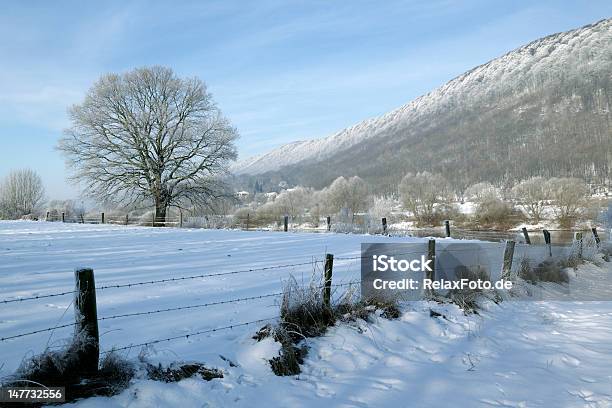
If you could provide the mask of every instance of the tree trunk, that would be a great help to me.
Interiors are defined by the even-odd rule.
[[[164,227],[166,219],[167,203],[164,202],[156,199],[155,210],[155,222],[154,226],[159,227]]]

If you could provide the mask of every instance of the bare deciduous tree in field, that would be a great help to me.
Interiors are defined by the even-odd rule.
[[[43,202],[45,193],[42,181],[39,175],[34,171],[30,169],[14,170],[6,176],[0,188],[0,212],[5,217],[13,219],[19,218],[25,215],[33,214],[39,205]]]
[[[169,68],[159,67],[137,69],[121,75],[113,74],[104,75],[90,90],[82,104],[73,106],[69,111],[72,127],[67,129],[58,146],[74,171],[74,179],[84,184],[88,194],[97,199],[127,205],[148,201],[154,203],[156,220],[164,221],[169,206],[204,205],[212,199],[223,195],[219,178],[226,173],[229,162],[236,158],[235,140],[238,133],[216,106],[202,81],[196,78],[180,79]]]

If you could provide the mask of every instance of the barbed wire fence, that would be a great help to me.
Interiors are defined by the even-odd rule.
[[[75,322],[55,325],[0,337],[0,343],[38,334],[52,332],[59,329],[74,327],[76,333],[95,327],[98,358],[113,351],[131,350],[136,347],[142,347],[206,334],[210,334],[276,320],[278,316],[269,317],[197,330],[184,334],[172,335],[125,345],[114,346],[104,351],[99,351],[99,338],[97,334],[98,322],[141,316],[147,316],[173,312],[195,310],[218,306],[253,302],[263,299],[280,299],[284,294],[282,290],[273,292],[200,303],[171,306],[102,316],[98,317],[95,302],[95,293],[105,291],[165,284],[172,285],[199,279],[212,279],[225,276],[234,276],[265,271],[286,271],[291,268],[312,266],[313,270],[323,265],[325,273],[322,285],[315,288],[323,291],[324,301],[329,305],[331,289],[363,285],[361,279],[352,279],[332,283],[332,275],[334,256],[328,253],[325,258],[309,257],[309,261],[279,264],[256,268],[249,268],[156,279],[113,284],[104,282],[96,288],[94,282],[92,269],[76,270],[75,275],[76,284],[75,289],[23,297],[0,299],[0,306],[70,295],[74,295]],[[491,249],[495,251],[503,251],[502,275],[509,273],[512,267],[515,247],[531,247],[525,243],[516,243],[510,240],[498,245],[490,244]],[[335,257],[336,269],[346,268],[346,276],[354,275],[355,271],[368,256],[360,255]],[[474,253],[482,250],[475,248],[442,248],[446,254]],[[497,265],[481,261],[477,258],[479,262],[465,267],[478,269],[482,268],[490,273]],[[429,239],[428,243],[429,247],[425,249],[428,259],[436,261],[435,245],[436,239]],[[397,256],[421,255],[425,252],[417,249],[387,254]],[[91,298],[93,292],[94,307],[83,303],[83,299]],[[582,235],[577,235],[579,244],[582,249]]]
[[[535,243],[545,243],[546,238],[539,235],[530,236],[526,229],[518,230],[511,230],[484,228],[472,228],[455,227],[450,220],[445,220],[440,227],[414,228],[398,227],[388,224],[386,217],[382,217],[378,223],[372,220],[348,223],[340,221],[334,221],[331,216],[325,217],[324,222],[319,221],[319,228],[305,228],[300,224],[296,225],[292,223],[291,217],[286,215],[278,219],[266,218],[264,224],[258,223],[247,214],[246,219],[233,220],[232,216],[225,215],[183,216],[182,211],[176,215],[161,217],[156,217],[154,213],[136,216],[128,214],[106,214],[102,212],[97,215],[69,214],[56,212],[46,212],[45,221],[69,223],[126,225],[155,227],[198,228],[211,229],[226,228],[235,229],[314,233],[349,233],[392,236],[399,237],[429,237],[479,240],[495,242],[509,240],[530,244],[533,238]],[[548,232],[558,233],[563,241],[552,244],[565,245],[572,240],[575,231],[564,229],[554,230],[549,228]],[[608,230],[604,230],[602,234],[609,238]]]

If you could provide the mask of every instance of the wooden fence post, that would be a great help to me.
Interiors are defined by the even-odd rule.
[[[387,233],[387,221],[386,217],[383,217],[382,220],[382,227],[383,235],[386,235]]]
[[[288,215],[285,215],[284,218],[284,232],[287,232],[288,230],[288,219],[289,219]]]
[[[327,228],[328,233],[331,229],[331,217],[329,216],[326,217],[327,227]]]
[[[551,237],[551,235],[549,231],[545,229],[544,228],[542,232],[543,232],[545,243],[547,245],[549,253],[549,256],[552,257]]]
[[[104,224],[105,222],[105,215],[103,211],[101,214],[101,224]]]
[[[323,291],[323,298],[324,306],[330,308],[331,306],[331,286],[332,282],[333,260],[333,254],[326,254],[326,258],[324,270],[325,278],[324,286]]]
[[[75,276],[76,284],[74,301],[76,326],[75,327],[75,336],[85,343],[78,350],[78,356],[79,366],[83,373],[91,374],[98,372],[99,356],[99,332],[98,327],[96,298],[94,274],[93,270],[89,268],[75,270]]]
[[[155,210],[153,211],[152,220],[152,227],[155,227],[156,215]]]
[[[430,239],[428,242],[428,260],[431,260],[431,271],[426,271],[426,278],[431,280],[431,281],[435,280],[435,262],[436,258],[435,251],[435,239]],[[433,294],[433,290],[432,290],[430,294]]]
[[[526,244],[531,245],[531,243],[529,235],[526,227],[523,227],[522,230],[522,232],[524,236]]]
[[[250,214],[251,213],[247,213],[246,226],[246,231],[250,230],[249,229],[250,215]]]
[[[46,213],[46,219],[45,219],[48,223],[49,219],[50,213],[48,210]]]
[[[515,246],[515,241],[511,240],[507,240],[504,253],[502,272],[502,279],[509,279],[511,275],[511,271],[512,265]]]
[[[125,224],[126,226],[129,225],[129,216],[126,212],[125,219]]]
[[[594,227],[590,230],[592,230],[592,233],[598,248],[599,248],[600,244],[601,241],[599,236],[598,235],[597,229],[598,228]]]
[[[582,259],[583,251],[583,236],[582,232],[576,232],[574,236],[574,240],[577,242],[578,254],[578,259]]]
[[[81,214],[79,214],[80,219],[80,223],[83,224],[85,223],[84,218],[84,216],[82,212]]]
[[[179,228],[183,228],[183,215],[181,210],[179,213]]]
[[[65,214],[63,211],[61,215],[62,223],[66,222],[65,221]]]
[[[445,233],[447,238],[451,237],[450,222],[450,220],[446,220],[444,221],[445,229]]]

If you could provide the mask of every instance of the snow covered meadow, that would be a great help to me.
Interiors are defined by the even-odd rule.
[[[321,272],[324,253],[334,253],[334,284],[359,279],[359,262],[358,258],[361,242],[402,242],[419,239],[345,234],[322,234],[175,229],[33,222],[0,222],[0,338],[73,323],[72,294],[22,301],[15,299],[73,291],[75,267],[91,267],[95,271],[102,352],[127,346],[120,354],[135,359],[144,350],[137,344],[177,337],[145,347],[144,351],[153,362],[198,361],[223,370],[225,378],[209,381],[193,378],[170,384],[138,379],[126,391],[114,397],[83,400],[73,404],[80,407],[314,406],[361,407],[411,406],[480,406],[553,407],[612,407],[612,302],[608,301],[506,301],[498,304],[486,303],[478,315],[466,315],[457,306],[424,301],[401,305],[403,313],[397,321],[378,317],[372,322],[343,323],[331,328],[324,337],[308,340],[310,351],[298,377],[276,377],[267,362],[278,353],[280,345],[270,338],[257,342],[251,338],[265,321],[214,332],[208,330],[277,317],[282,282],[291,274],[306,284],[314,272]],[[13,373],[25,356],[42,352],[45,347],[61,347],[74,329],[70,326],[0,342],[0,378]],[[593,284],[611,275],[609,264],[602,267],[586,264],[571,276],[572,282],[591,291],[607,291],[610,287]],[[150,311],[157,313],[104,319],[113,316]],[[190,277],[189,279],[149,284],[145,282]],[[207,304],[247,298],[243,301],[213,305]],[[182,306],[198,307],[160,312]],[[109,287],[143,282],[137,286]],[[201,335],[181,337],[199,331]]]

